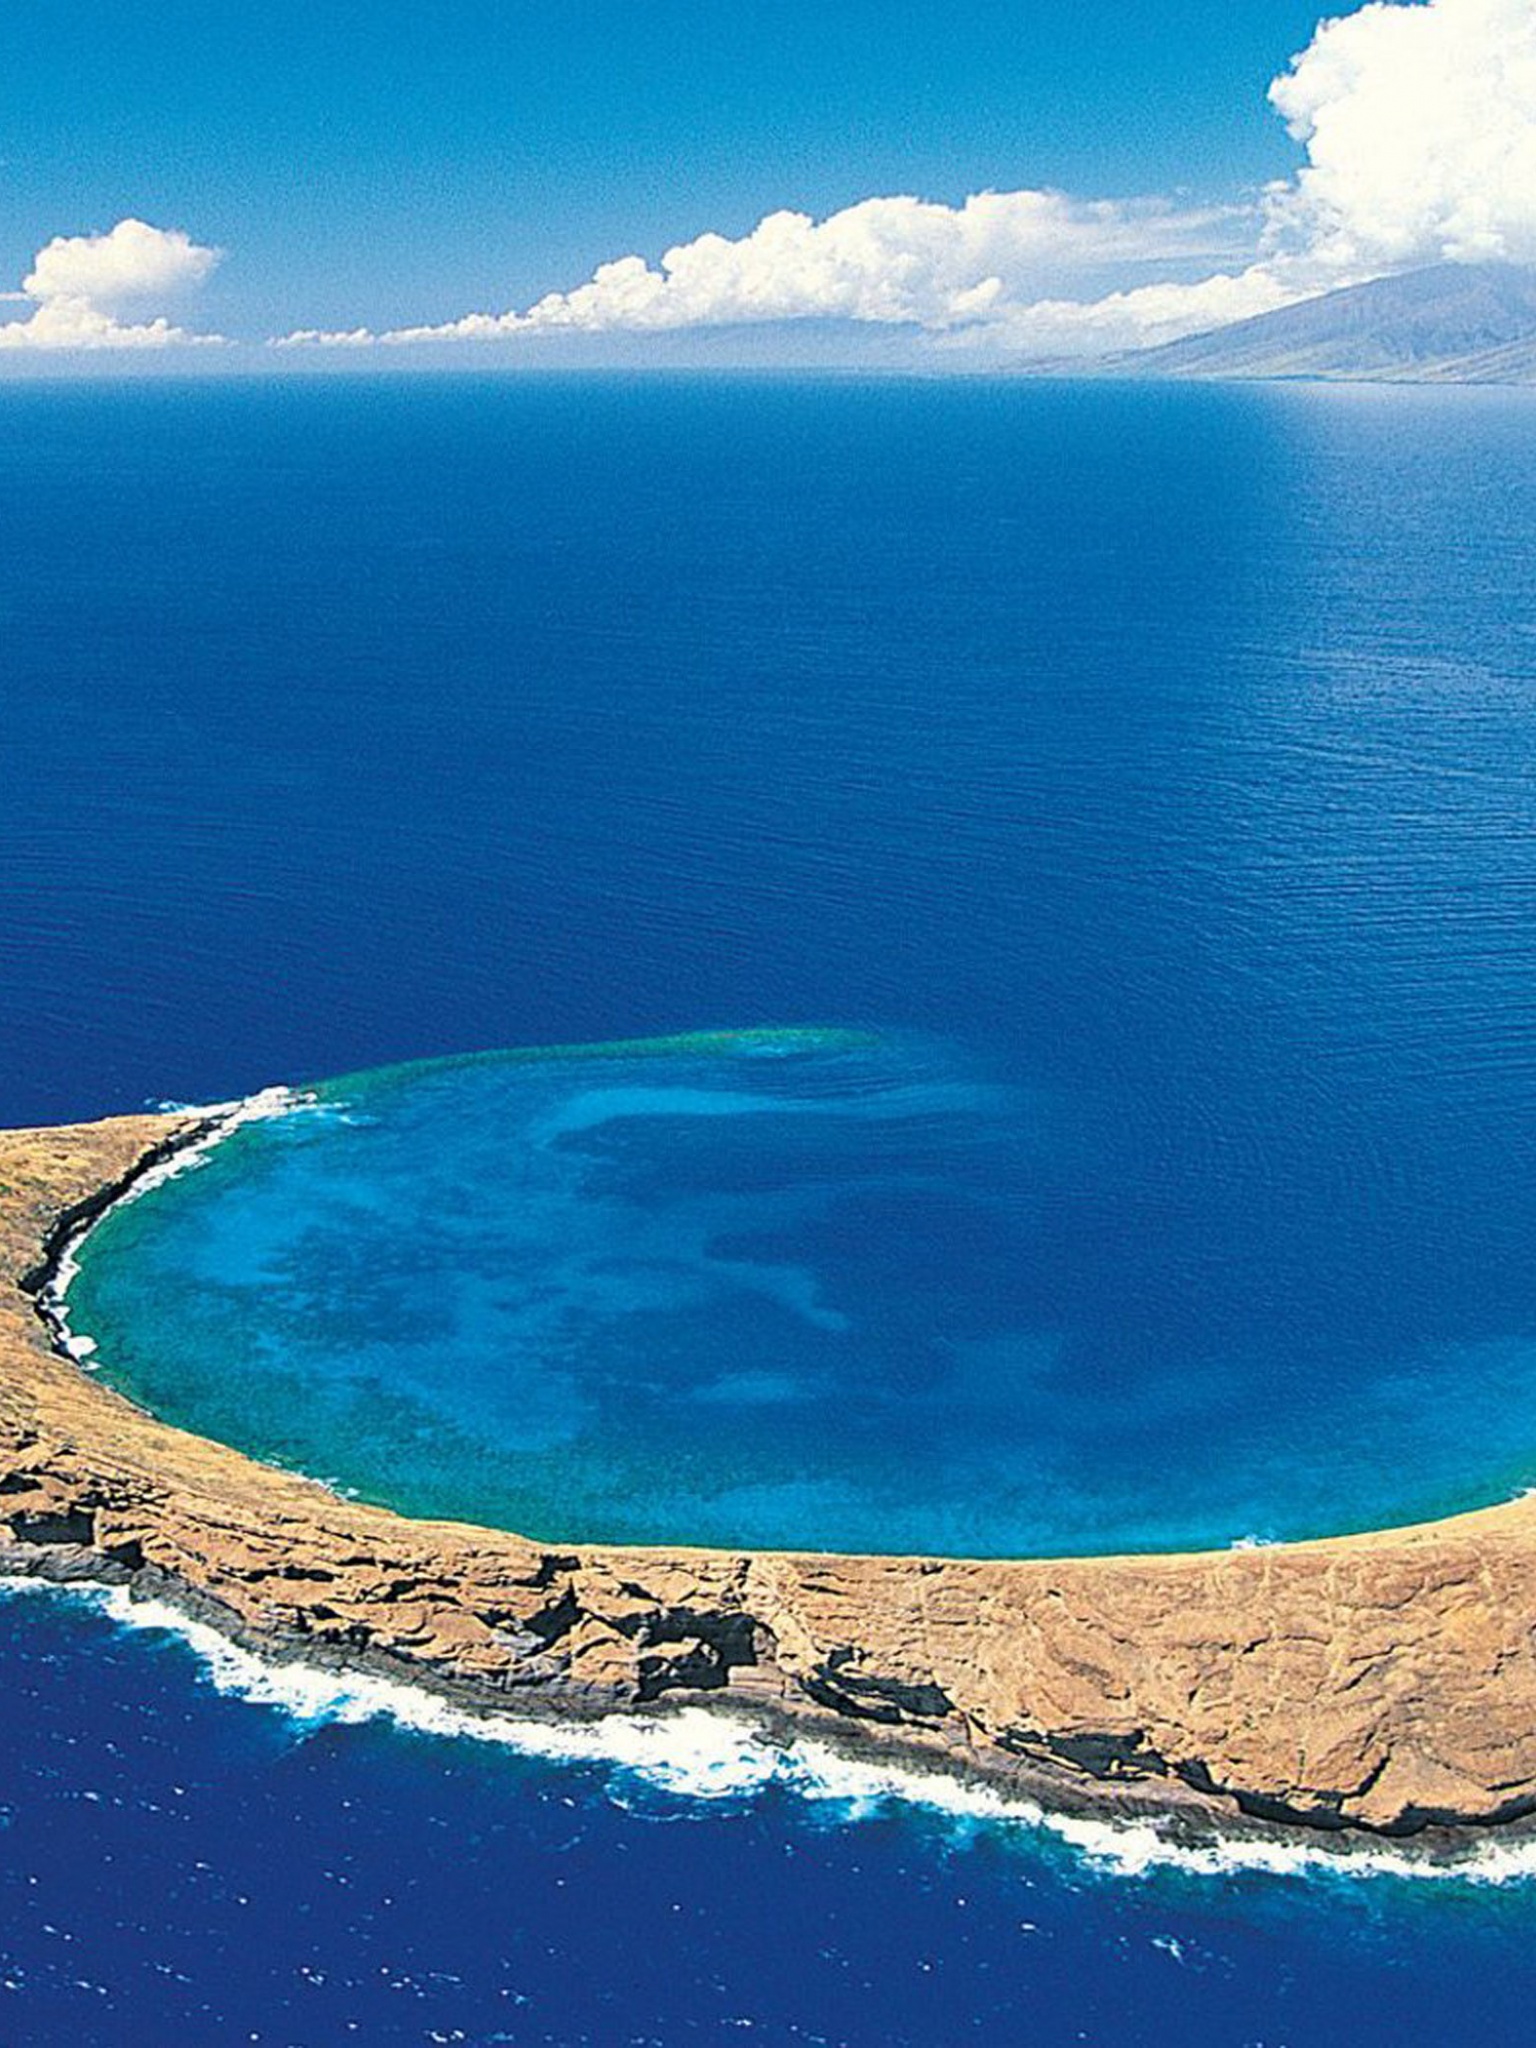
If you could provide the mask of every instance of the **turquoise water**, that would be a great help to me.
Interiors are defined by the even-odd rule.
[[[860,1030],[754,1030],[401,1065],[327,1083],[295,1114],[243,1126],[183,1174],[115,1210],[87,1241],[69,1302],[75,1330],[96,1340],[95,1368],[157,1414],[407,1512],[508,1526],[541,1538],[988,1554],[1206,1543],[1388,1521],[1458,1503],[1454,1474],[1486,1490],[1508,1408],[1481,1416],[1482,1439],[1448,1458],[1428,1377],[1380,1380],[1369,1433],[1350,1428],[1361,1391],[1266,1383],[1259,1373],[1151,1379],[1110,1401],[1098,1380],[1063,1368],[1070,1332],[1034,1319],[1042,1220],[1102,1168],[1067,1102],[999,1081],[942,1043]],[[1496,1394],[1524,1376],[1519,1355],[1482,1364]]]

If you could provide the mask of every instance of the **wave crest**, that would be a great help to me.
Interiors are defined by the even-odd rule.
[[[160,1599],[135,1599],[125,1588],[63,1587],[41,1580],[3,1579],[0,1598],[42,1593],[88,1603],[122,1629],[175,1639],[192,1652],[216,1692],[285,1714],[302,1730],[382,1721],[425,1738],[485,1742],[534,1761],[603,1768],[669,1796],[709,1804],[753,1799],[774,1788],[831,1811],[850,1823],[901,1807],[963,1829],[992,1828],[1059,1844],[1099,1871],[1129,1878],[1164,1872],[1209,1879],[1245,1874],[1284,1879],[1390,1879],[1500,1886],[1536,1880],[1536,1838],[1482,1843],[1462,1856],[1433,1861],[1397,1848],[1351,1841],[1347,1847],[1241,1835],[1188,1843],[1153,1820],[1127,1821],[1051,1813],[1032,1800],[920,1766],[848,1756],[815,1737],[776,1739],[735,1713],[694,1706],[648,1715],[613,1714],[588,1722],[553,1723],[458,1707],[407,1681],[328,1669],[298,1660],[269,1661]]]

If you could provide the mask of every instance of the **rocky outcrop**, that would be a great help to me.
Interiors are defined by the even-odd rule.
[[[1512,1821],[1536,1810],[1536,1504],[1524,1501],[1432,1525],[1332,1541],[1217,1554],[1007,1562],[536,1545],[509,1533],[413,1520],[357,1503],[145,1416],[54,1349],[35,1301],[65,1226],[197,1128],[194,1118],[133,1117],[73,1128],[0,1134],[0,1569],[115,1578],[174,1599],[272,1654],[343,1660],[411,1677],[468,1701],[539,1714],[585,1714],[707,1700],[1002,1776],[1050,1803],[1403,1834]]]

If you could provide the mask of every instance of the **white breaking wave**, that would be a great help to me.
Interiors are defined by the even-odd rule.
[[[79,1273],[81,1249],[95,1229],[110,1213],[201,1164],[209,1152],[244,1124],[293,1114],[311,1108],[314,1098],[286,1086],[273,1085],[243,1099],[205,1106],[163,1105],[188,1115],[211,1120],[211,1127],[200,1137],[181,1146],[135,1177],[115,1200],[68,1238],[57,1257],[51,1277],[37,1299],[60,1348],[89,1371],[96,1368],[91,1362],[98,1348],[95,1338],[71,1328],[68,1292]]]
[[[1050,1813],[1034,1801],[920,1766],[850,1757],[814,1737],[774,1740],[737,1715],[694,1706],[652,1715],[613,1714],[590,1722],[549,1723],[462,1709],[406,1681],[329,1670],[299,1661],[270,1662],[161,1600],[136,1600],[122,1588],[67,1587],[30,1579],[0,1579],[0,1598],[40,1591],[89,1603],[126,1629],[174,1636],[195,1654],[216,1692],[284,1713],[303,1729],[384,1721],[427,1738],[473,1740],[551,1764],[608,1766],[666,1794],[707,1803],[750,1799],[773,1787],[856,1820],[901,1805],[965,1827],[983,1826],[1055,1840],[1097,1869],[1129,1878],[1164,1871],[1211,1879],[1249,1873],[1277,1878],[1383,1878],[1499,1886],[1536,1879],[1536,1839],[1484,1843],[1457,1860],[1433,1862],[1389,1846],[1352,1843],[1346,1848],[1248,1836],[1184,1843],[1155,1821],[1121,1821]]]

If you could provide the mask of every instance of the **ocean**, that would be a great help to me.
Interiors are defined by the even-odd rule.
[[[295,1437],[293,1385],[248,1380],[222,1419],[231,1436],[413,1506],[465,1471],[488,1513],[499,1443],[532,1468],[495,1511],[581,1514],[586,1532],[998,1550],[1273,1537],[1452,1510],[1536,1483],[1536,919],[1536,406],[1521,393],[747,379],[404,378],[17,387],[0,394],[0,628],[9,739],[0,825],[0,1111],[21,1124],[322,1079],[330,1115],[263,1129],[270,1167],[377,1194],[346,1145],[472,1178],[488,1102],[523,1136],[527,1271],[575,1233],[557,1371],[531,1300],[460,1291],[467,1356],[490,1327],[525,1377],[425,1420],[431,1455],[338,1473],[342,1425]],[[622,1760],[515,1755],[459,1732],[272,1698],[175,1639],[68,1596],[31,1595],[0,1612],[7,1720],[3,2039],[426,2039],[1227,2042],[1526,2039],[1528,1885],[1502,1884],[1151,1862],[1014,1817],[933,1810],[726,1760],[712,1789]],[[103,1362],[171,1413],[211,1398],[146,1337],[157,1303],[182,1335],[264,1271],[238,1142],[135,1209],[141,1234],[228,1195],[221,1259],[171,1300],[145,1246],[101,1247]],[[418,1400],[411,1360],[379,1350],[401,1295],[349,1326],[337,1287],[331,1361],[366,1342],[373,1386]],[[253,1349],[328,1406],[280,1296]],[[616,1441],[679,1454],[642,1527]],[[694,1033],[788,1033],[785,1056],[702,1060]],[[337,1236],[273,1254],[312,1300]],[[686,1222],[670,1287],[646,1215]],[[546,1057],[406,1070],[391,1065],[514,1048]]]

